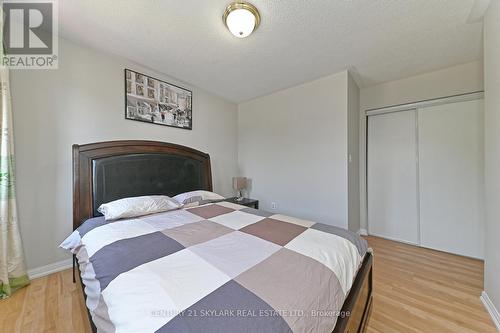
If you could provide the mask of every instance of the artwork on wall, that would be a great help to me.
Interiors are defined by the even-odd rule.
[[[188,90],[151,77],[125,68],[125,83],[126,95],[125,118],[128,119],[187,129],[192,129],[192,92]]]

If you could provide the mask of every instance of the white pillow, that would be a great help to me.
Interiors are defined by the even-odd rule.
[[[183,206],[168,196],[155,195],[157,196],[143,196],[126,198],[103,204],[98,208],[98,211],[103,214],[106,220],[111,220],[134,217],[161,212],[177,209]]]
[[[225,198],[222,196],[213,192],[202,190],[195,190],[197,191],[192,191],[179,194],[173,197],[177,202],[183,205],[187,205],[193,203],[209,202],[212,201],[224,200]]]

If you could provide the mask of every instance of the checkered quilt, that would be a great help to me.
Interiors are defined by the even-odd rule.
[[[344,301],[367,250],[367,243],[355,234],[336,227],[281,215],[277,215],[227,202],[221,202],[187,209],[183,209],[137,218],[115,221],[105,221],[103,217],[90,219],[80,226],[62,245],[77,255],[87,298],[87,305],[99,332],[231,333],[236,332],[332,332]]]

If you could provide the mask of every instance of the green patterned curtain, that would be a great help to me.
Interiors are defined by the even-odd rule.
[[[1,129],[0,144],[0,254],[0,299],[8,297],[16,290],[29,284],[29,280],[26,271],[23,251],[18,223],[16,201],[14,175],[14,155],[12,118],[9,71],[5,66],[0,66],[0,92],[1,96],[0,105],[0,125]],[[4,52],[0,52],[2,56]]]

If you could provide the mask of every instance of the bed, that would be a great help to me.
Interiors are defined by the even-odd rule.
[[[78,266],[89,313],[89,322],[94,332],[287,332],[317,332],[352,333],[365,331],[372,307],[372,255],[363,239],[343,229],[277,214],[273,214],[223,201],[132,219],[106,221],[96,209],[103,203],[123,198],[144,195],[173,195],[194,190],[212,191],[210,155],[191,148],[168,143],[148,141],[111,141],[73,146],[73,234],[68,239],[65,247],[72,250]]]

